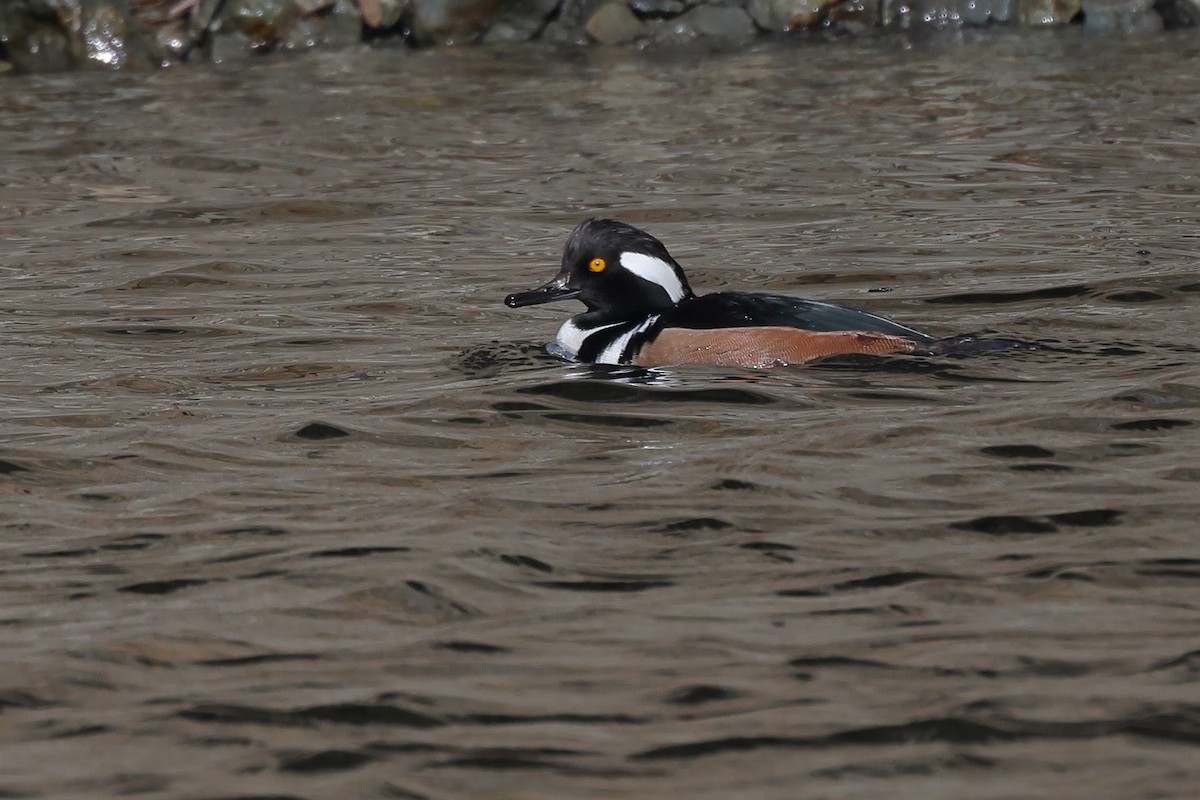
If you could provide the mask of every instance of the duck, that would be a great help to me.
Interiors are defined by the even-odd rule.
[[[930,354],[945,350],[945,340],[868,312],[836,304],[778,294],[729,291],[695,294],[682,268],[660,240],[645,231],[618,220],[595,218],[580,223],[569,234],[557,275],[542,287],[508,294],[504,304],[513,309],[576,298],[587,308],[562,323],[550,351],[566,359],[596,364],[659,367],[698,364],[751,368],[800,365],[834,356],[858,354],[881,355],[903,353]]]

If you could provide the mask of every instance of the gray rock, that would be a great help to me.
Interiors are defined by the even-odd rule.
[[[269,52],[284,44],[288,32],[298,20],[299,12],[293,0],[228,0],[209,27],[211,38],[209,49],[211,59],[222,63],[246,58],[256,53]]]
[[[583,28],[589,18],[603,5],[613,0],[561,0],[558,11],[556,21],[562,21],[568,25]]]
[[[686,22],[701,36],[726,44],[734,45],[747,43],[757,36],[758,31],[751,17],[741,8],[733,6],[712,6],[706,5],[695,8],[680,19]]]
[[[448,45],[477,42],[481,40],[494,16],[503,5],[504,0],[410,0],[410,18],[411,35],[414,42],[420,45]]]
[[[331,8],[329,0],[229,0],[222,8],[220,15],[208,26],[211,35],[210,56],[214,61],[223,62],[277,49],[302,50],[318,47],[342,47],[354,45],[361,41],[363,20],[356,0],[334,0]]]
[[[965,0],[962,6],[962,20],[966,25],[981,26],[986,25],[991,18],[992,4],[990,0]]]
[[[1164,28],[1168,30],[1183,28],[1193,28],[1200,24],[1200,0],[1158,0],[1153,7],[1155,14],[1161,18]]]
[[[820,19],[822,9],[828,6],[836,5],[842,0],[749,0],[746,5],[746,10],[760,28],[773,31],[788,31],[813,25]]]
[[[177,19],[155,27],[152,32],[157,49],[164,54],[167,62],[182,60],[193,48],[196,40],[185,20]]]
[[[599,7],[589,18],[585,27],[588,34],[594,41],[604,45],[613,45],[631,42],[647,33],[645,24],[636,16],[625,2],[614,0]]]
[[[494,16],[483,40],[488,43],[499,42],[526,41],[535,37],[546,27],[548,19],[558,6],[560,0],[509,0]]]
[[[583,46],[589,43],[587,34],[579,24],[569,22],[560,18],[552,21],[544,28],[540,35],[541,40],[555,45],[566,46]]]
[[[361,29],[362,23],[358,8],[348,0],[337,0],[332,9],[320,15],[309,13],[298,18],[287,28],[282,45],[289,50],[303,50],[315,47],[350,47],[362,41]]]
[[[213,63],[226,63],[232,61],[244,60],[254,52],[255,40],[238,30],[229,29],[221,31],[218,35],[213,36],[209,45],[208,56]]]
[[[125,0],[5,0],[0,6],[0,40],[17,70],[32,72],[84,67],[124,68],[149,65],[156,62],[148,42],[133,23]]]
[[[956,28],[960,26],[965,9],[966,0],[918,0],[913,5],[914,14],[916,23],[924,27],[938,29]]]
[[[1016,16],[1020,23],[1029,27],[1037,27],[1064,24],[1071,21],[1079,12],[1081,5],[1080,0],[1016,0],[1015,4]]]
[[[650,41],[657,46],[679,48],[691,46],[700,38],[696,30],[682,17],[659,20],[653,23],[650,32]]]
[[[1007,23],[1013,18],[1013,0],[991,0],[991,12],[990,17],[992,21],[1002,23]]]
[[[743,45],[757,37],[759,31],[745,11],[736,6],[700,6],[678,17],[656,21],[649,39],[656,45],[675,48],[693,48],[700,52],[709,52],[729,46]]]
[[[1163,20],[1153,10],[1153,0],[1082,0],[1083,26],[1085,33],[1107,33],[1111,32],[1134,33],[1156,32],[1163,29]]]
[[[632,11],[641,16],[658,17],[674,17],[683,13],[691,4],[683,2],[683,0],[630,0],[629,5]]]

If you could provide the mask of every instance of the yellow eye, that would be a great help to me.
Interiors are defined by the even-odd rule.
[[[606,261],[602,258],[597,257],[591,260],[588,266],[589,270],[593,272],[601,272],[607,267]]]

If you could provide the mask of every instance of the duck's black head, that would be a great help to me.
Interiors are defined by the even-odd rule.
[[[537,289],[510,294],[504,302],[512,308],[574,298],[581,300],[591,312],[601,312],[607,317],[632,319],[667,310],[685,298],[694,296],[680,267],[660,241],[642,230],[616,220],[590,219],[577,226],[569,236],[564,252],[560,272],[551,282]]]

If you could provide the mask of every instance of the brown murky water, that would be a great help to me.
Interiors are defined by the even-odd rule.
[[[1200,772],[1200,499],[1198,495],[1200,87],[1195,38],[1090,41],[1067,34],[910,50],[895,43],[783,46],[702,60],[485,50],[359,52],[266,61],[247,71],[198,67],[145,76],[63,75],[0,82],[0,359],[3,365],[0,790],[6,797],[299,798],[1192,798]],[[716,369],[609,371],[562,363],[538,352],[570,308],[504,309],[501,297],[549,278],[570,225],[597,212],[646,226],[670,245],[699,287],[761,288],[847,302],[941,334],[984,330],[1044,342],[1044,349],[955,360],[892,358],[756,373]]]

